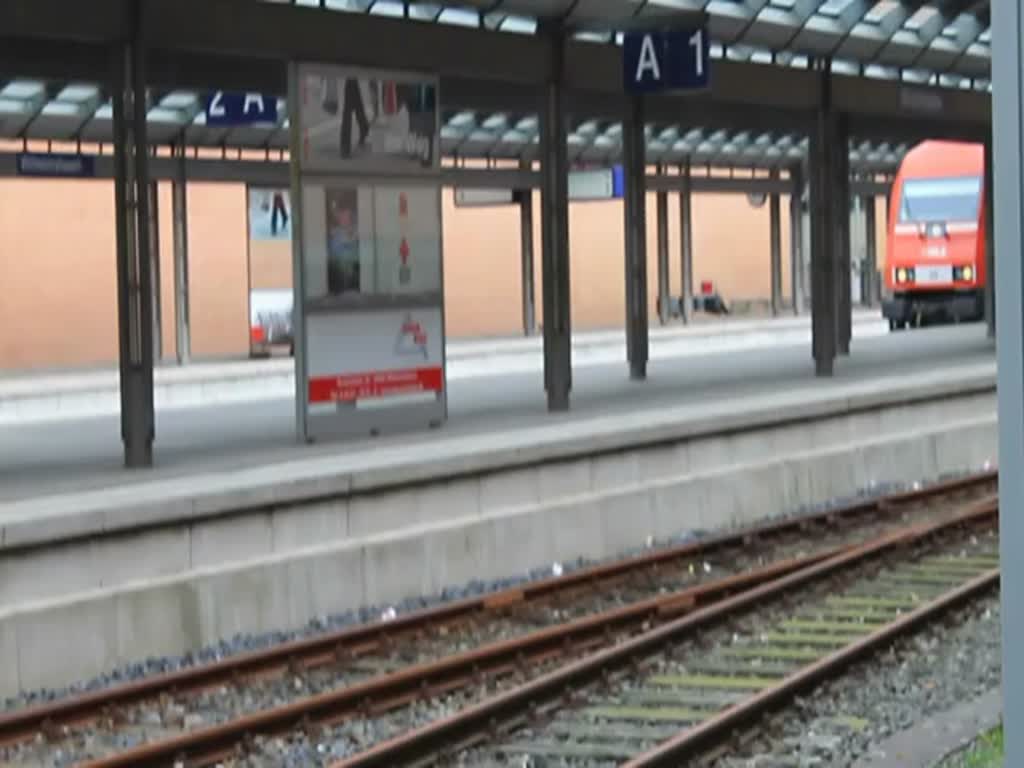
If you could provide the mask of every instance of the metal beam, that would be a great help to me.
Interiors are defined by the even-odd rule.
[[[669,249],[668,193],[659,191],[656,195],[656,241],[657,249],[658,301],[657,301],[659,321],[661,325],[666,325],[670,317],[670,282]]]
[[[836,130],[831,140],[836,144],[833,157],[836,164],[833,177],[833,186],[835,249],[835,263],[837,283],[837,353],[844,356],[849,354],[852,335],[852,309],[851,206],[849,156],[849,143],[845,115],[836,115],[834,119]]]
[[[863,202],[865,214],[865,255],[864,270],[867,276],[862,283],[865,287],[864,296],[862,296],[862,305],[869,307],[877,306],[879,294],[879,279],[877,253],[877,227],[876,196],[860,196]]]
[[[834,369],[834,362],[837,352],[837,294],[835,241],[837,227],[834,183],[836,163],[834,157],[839,138],[836,114],[829,109],[830,81],[822,72],[821,83],[824,107],[818,113],[815,130],[811,135],[809,160],[811,213],[811,261],[812,352],[815,363],[815,371],[817,376],[832,376]]]
[[[522,320],[524,336],[533,336],[536,330],[535,292],[534,279],[534,256],[533,193],[531,189],[519,189],[517,193],[520,211],[521,280]]]
[[[126,42],[114,48],[114,78],[119,82],[114,94],[115,152],[115,195],[121,413],[121,428],[125,465],[131,469],[152,466],[154,431],[153,369],[153,310],[151,246],[149,211],[149,188],[143,53],[136,43]]]
[[[180,177],[179,164],[184,163],[185,179],[190,182],[209,182],[242,183],[260,186],[288,186],[289,171],[287,162],[219,159],[152,157],[150,161],[150,175],[153,180],[172,181]],[[691,176],[688,182],[681,176],[650,174],[644,179],[648,191],[678,192],[688,183],[693,193],[736,194],[788,194],[791,187],[789,180],[764,177]],[[510,168],[469,168],[444,167],[441,173],[442,185],[449,187],[504,189],[540,189],[542,174],[533,170]],[[856,195],[884,194],[888,188],[885,182],[861,179],[853,179],[850,187]],[[16,153],[0,152],[0,178],[17,176]],[[95,158],[97,178],[114,178],[113,157],[106,155]]]
[[[790,169],[791,184],[789,214],[790,228],[790,276],[793,315],[800,315],[803,309],[804,300],[803,293],[803,278],[804,248],[803,227],[804,223],[802,199],[804,187],[804,175],[801,165],[795,165]]]
[[[572,383],[571,354],[570,270],[568,216],[569,202],[568,194],[567,121],[564,83],[564,32],[556,27],[545,30],[550,66],[545,75],[544,102],[540,120],[541,130],[542,291],[544,354],[544,378],[548,409],[552,411],[568,411]]]
[[[1024,641],[1024,602],[1018,597],[1024,590],[1024,559],[1019,555],[1024,537],[1024,474],[1019,470],[1024,460],[1024,271],[1020,254],[1024,251],[1024,214],[1021,203],[1021,191],[1024,187],[1024,122],[1022,118],[1024,81],[1024,11],[1020,3],[1000,1],[993,7],[993,77],[996,82],[993,128],[995,255],[999,280],[996,284],[998,322],[997,368],[999,484],[999,538],[1001,577],[1002,716],[1004,739],[1004,766],[1024,766],[1024,657],[1018,652]]]
[[[175,344],[177,361],[179,365],[187,364],[191,358],[189,273],[188,262],[189,249],[187,203],[187,167],[182,146],[175,149],[175,164],[177,172],[172,181],[172,199],[174,271]]]
[[[682,182],[679,192],[681,280],[681,315],[684,323],[688,323],[691,315],[693,290],[693,251],[691,166],[687,163],[681,168],[679,176]]]
[[[994,339],[996,335],[996,267],[994,232],[994,213],[995,209],[994,190],[994,164],[992,139],[984,143],[984,195],[986,210],[984,225],[986,234],[985,242],[986,246],[985,253],[986,275],[983,298],[984,302],[984,314],[988,337]]]
[[[781,313],[782,305],[782,258],[781,235],[781,202],[779,193],[774,193],[769,196],[770,253],[771,308],[773,316],[777,316]],[[778,171],[773,171],[773,178],[778,179]]]
[[[645,149],[643,96],[629,96],[623,121],[622,144],[624,159],[624,203],[626,343],[630,374],[633,381],[646,379],[648,356],[647,261],[646,254],[646,230]]]

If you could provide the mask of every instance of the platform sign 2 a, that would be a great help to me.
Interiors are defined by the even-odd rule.
[[[259,124],[276,124],[278,120],[278,100],[275,95],[256,92],[243,92],[215,91],[207,95],[204,107],[206,122],[208,126],[239,126]]]
[[[291,107],[296,292],[296,378],[300,437],[310,440],[408,430],[442,423],[447,416],[441,242],[442,238],[439,142],[438,78],[429,75],[360,70],[319,64],[296,64],[291,69],[290,101]]]
[[[625,34],[623,45],[623,84],[626,92],[641,93],[674,90],[700,90],[709,87],[711,66],[709,37],[705,27],[660,30],[632,31]]]

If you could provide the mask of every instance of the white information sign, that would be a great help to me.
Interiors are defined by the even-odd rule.
[[[311,412],[330,412],[365,401],[411,395],[424,395],[436,400],[442,397],[444,388],[444,359],[442,314],[437,308],[346,313],[342,323],[335,316],[314,314],[309,319],[308,378],[308,397]]]

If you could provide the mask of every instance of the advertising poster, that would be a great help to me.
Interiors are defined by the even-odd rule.
[[[325,191],[325,211],[327,258],[327,291],[329,295],[336,296],[360,292],[362,286],[361,279],[359,196],[355,188],[328,187]]]
[[[381,293],[395,294],[441,292],[441,236],[439,214],[439,193],[437,189],[411,186],[382,186],[375,187],[374,203],[378,288]]]
[[[301,141],[300,162],[304,171],[331,173],[421,173],[439,169],[439,120],[437,79],[423,76],[389,74],[326,66],[302,67],[299,76],[299,122]]]
[[[290,241],[292,235],[291,226],[291,212],[290,191],[285,188],[270,188],[250,187],[248,198],[249,237],[251,241],[275,240]]]
[[[293,340],[293,293],[291,289],[251,289],[250,294],[250,344],[253,353],[269,352],[269,347],[276,345],[291,345]]]
[[[381,184],[356,186],[325,184],[307,186],[304,195],[304,264],[308,297],[313,300],[346,297],[434,293],[441,293],[442,258],[439,191],[431,186]]]

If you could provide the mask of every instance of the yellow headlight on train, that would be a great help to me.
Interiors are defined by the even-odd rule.
[[[962,273],[962,279],[965,281],[970,281],[974,279],[974,275],[972,267],[968,265],[963,268]]]
[[[901,283],[907,282],[908,274],[906,268],[898,268],[896,275],[897,281]]]

